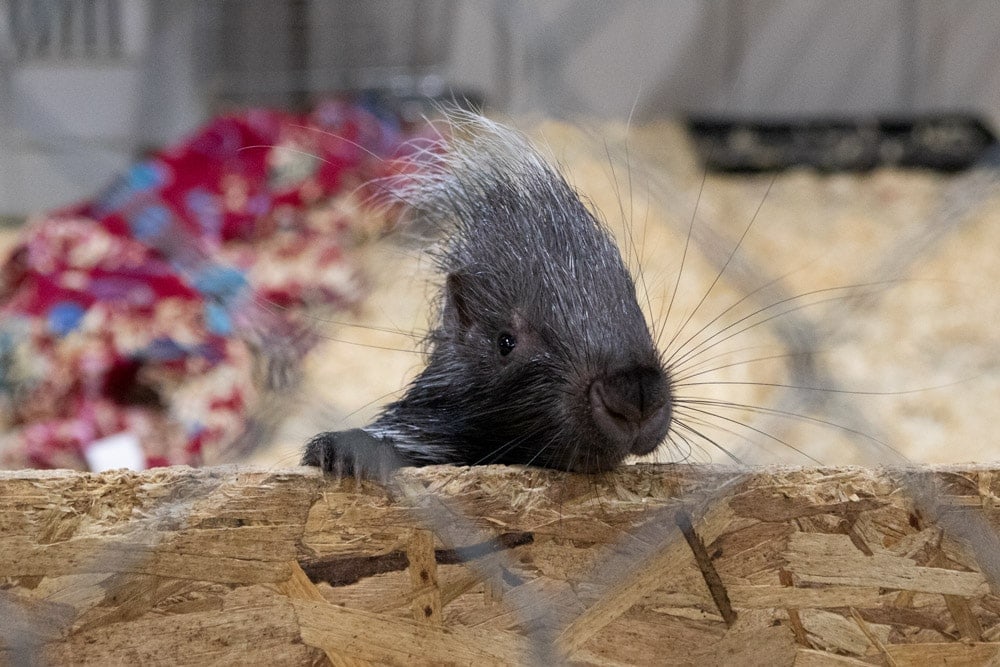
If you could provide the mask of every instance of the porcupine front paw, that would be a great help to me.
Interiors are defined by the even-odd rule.
[[[326,432],[318,434],[311,439],[307,445],[301,464],[318,467],[328,474],[332,474],[338,477],[351,476],[386,482],[395,470],[406,464],[389,442],[375,437],[360,428],[342,431]]]

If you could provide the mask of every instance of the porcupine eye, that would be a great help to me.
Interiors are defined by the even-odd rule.
[[[507,332],[503,332],[498,336],[497,345],[501,356],[507,356],[516,346],[517,342],[515,337]]]

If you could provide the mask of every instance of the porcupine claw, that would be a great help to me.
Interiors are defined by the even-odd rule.
[[[320,467],[325,473],[338,477],[351,476],[384,482],[388,481],[394,471],[407,464],[390,443],[374,436],[361,429],[324,432],[313,437],[307,445],[301,464]]]

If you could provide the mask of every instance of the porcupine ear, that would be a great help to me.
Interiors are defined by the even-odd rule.
[[[458,333],[465,334],[474,322],[473,309],[470,303],[471,277],[463,272],[449,273],[446,279],[445,290],[445,300],[443,316],[447,322],[455,324]]]

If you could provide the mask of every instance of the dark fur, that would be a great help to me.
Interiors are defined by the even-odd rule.
[[[303,463],[338,472],[369,474],[398,465],[516,463],[579,471],[609,470],[630,454],[649,454],[665,436],[671,417],[671,386],[636,298],[636,287],[613,240],[559,173],[547,165],[518,134],[477,117],[463,116],[456,122],[455,133],[421,176],[398,192],[421,217],[447,229],[448,240],[436,257],[444,278],[438,323],[429,335],[429,363],[398,400],[362,431],[321,433],[309,443]]]

